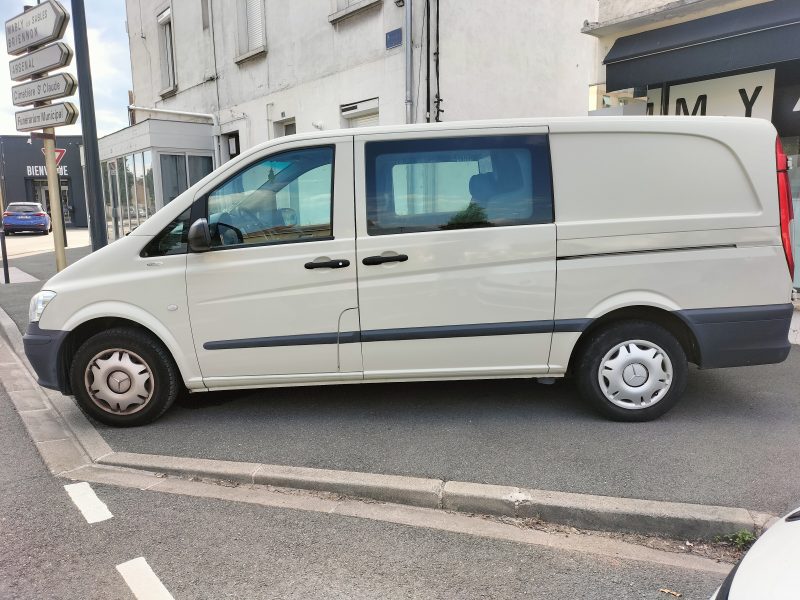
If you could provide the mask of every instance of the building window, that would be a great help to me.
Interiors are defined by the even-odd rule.
[[[236,60],[237,62],[260,55],[265,51],[266,44],[265,37],[264,0],[239,0],[239,55]]]
[[[274,137],[282,137],[296,134],[297,130],[296,121],[293,119],[285,119],[287,120],[278,121],[274,123]]]
[[[371,126],[375,126],[379,124],[379,98],[375,98],[367,100],[346,104],[340,106],[340,113],[343,119],[343,127],[354,128]]]
[[[201,18],[202,26],[203,30],[208,30],[210,23],[210,0],[201,0]]]
[[[157,17],[159,32],[159,44],[161,56],[161,68],[162,88],[161,95],[168,94],[175,91],[176,84],[174,50],[171,11],[170,7],[159,14]]]

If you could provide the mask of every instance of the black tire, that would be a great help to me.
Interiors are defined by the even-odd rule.
[[[75,353],[70,370],[70,379],[73,393],[81,409],[91,417],[105,424],[118,427],[125,427],[143,425],[154,421],[163,415],[175,400],[182,385],[178,370],[170,354],[160,341],[146,331],[125,327],[117,327],[98,333],[86,340]],[[94,400],[87,389],[85,379],[88,365],[99,353],[119,349],[131,352],[149,369],[152,376],[148,381],[149,399],[135,412],[122,414],[101,400]]]
[[[614,323],[596,332],[580,354],[575,370],[578,388],[581,395],[592,407],[602,415],[615,421],[638,422],[649,421],[659,417],[668,411],[678,402],[686,387],[688,368],[686,353],[678,340],[664,327],[648,321],[633,320]],[[662,398],[649,406],[642,408],[624,408],[613,403],[601,389],[599,377],[601,363],[606,355],[619,344],[635,340],[640,340],[654,344],[663,350],[672,365],[672,378],[670,386]]]

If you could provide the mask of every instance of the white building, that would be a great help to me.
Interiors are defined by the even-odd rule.
[[[128,231],[154,207],[158,209],[211,169],[215,160],[221,162],[256,144],[289,133],[377,124],[532,116],[586,114],[587,84],[597,80],[597,41],[581,33],[581,24],[598,16],[596,0],[126,0],[133,83],[132,101],[131,126],[100,140],[111,239]],[[406,55],[409,36],[404,22],[411,10],[411,53]]]

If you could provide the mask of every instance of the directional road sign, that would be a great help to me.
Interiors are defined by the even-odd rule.
[[[62,42],[57,42],[13,60],[9,64],[10,75],[12,80],[17,81],[21,81],[29,78],[35,75],[64,67],[69,65],[72,59],[73,55],[72,49],[66,44]]]
[[[69,125],[73,124],[77,120],[78,112],[77,108],[70,102],[64,102],[16,112],[16,129],[23,132],[36,130],[45,128]]]
[[[77,86],[77,81],[74,76],[68,73],[60,73],[32,81],[12,87],[12,101],[15,106],[23,106],[31,104],[35,102],[55,99],[70,96],[74,93]]]
[[[5,25],[7,48],[8,54],[17,55],[23,53],[29,48],[45,44],[60,39],[63,35],[70,17],[58,0],[44,0],[44,1],[19,15],[6,21]]]

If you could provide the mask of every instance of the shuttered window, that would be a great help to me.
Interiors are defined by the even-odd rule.
[[[247,47],[243,50],[246,52],[252,51],[264,46],[264,0],[245,0],[246,4],[245,8],[246,30],[246,35]]]
[[[379,113],[375,113],[352,118],[348,120],[351,128],[366,127],[371,126],[375,126],[379,125]]]

